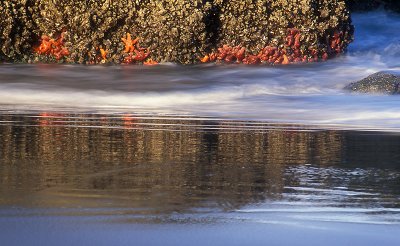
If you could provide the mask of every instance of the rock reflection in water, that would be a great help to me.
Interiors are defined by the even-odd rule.
[[[2,115],[0,121],[0,205],[10,205],[34,207],[59,207],[128,208],[137,213],[165,214],[206,209],[229,210],[270,199],[281,199],[286,186],[301,186],[300,173],[290,174],[290,167],[310,164],[314,166],[340,168],[353,167],[362,168],[372,164],[369,160],[379,159],[381,165],[398,170],[399,159],[396,150],[400,146],[399,136],[376,136],[353,132],[320,130],[303,131],[289,126],[282,128],[262,123],[220,121],[211,119],[138,117],[130,115],[88,115],[42,113],[27,115]],[[329,176],[315,175],[314,183],[326,189],[343,181],[333,173]],[[373,153],[369,151],[384,145],[391,146]],[[352,182],[341,182],[351,189]],[[391,191],[396,192],[397,184],[392,184]],[[377,145],[376,139],[383,141]]]

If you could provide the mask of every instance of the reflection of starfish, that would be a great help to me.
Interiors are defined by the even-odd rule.
[[[128,32],[126,38],[121,38],[122,42],[123,41],[125,45],[125,52],[130,53],[135,51],[135,44],[138,42],[139,38],[137,38],[133,40],[132,41],[131,36]]]

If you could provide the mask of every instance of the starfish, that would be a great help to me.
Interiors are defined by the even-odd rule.
[[[209,62],[210,61],[210,57],[207,55],[202,58],[200,58],[200,61],[203,63]]]
[[[100,48],[100,51],[102,59],[105,60],[107,59],[108,50],[103,50],[105,49]]]
[[[52,49],[52,45],[53,41],[48,36],[44,35],[41,38],[41,43],[38,47],[34,48],[35,51],[40,54],[48,54],[50,53]]]
[[[283,59],[282,64],[285,65],[289,64],[290,62],[287,56],[288,55],[283,54]]]
[[[50,55],[54,56],[57,60],[59,60],[65,56],[69,56],[69,52],[68,49],[64,47],[63,37],[63,33],[61,33],[61,36],[57,39],[52,39],[46,35],[41,36],[41,43],[38,47],[33,49],[39,54],[42,55]]]
[[[150,58],[151,59],[149,59],[142,63],[145,65],[149,65],[150,66],[154,65],[158,65],[158,62],[155,61]]]
[[[126,38],[122,38],[120,39],[124,42],[125,46],[125,52],[130,53],[135,51],[135,44],[138,42],[139,38],[137,38],[133,40],[132,41],[131,36],[128,32],[126,35]]]

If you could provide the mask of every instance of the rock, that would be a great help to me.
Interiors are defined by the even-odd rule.
[[[400,76],[384,72],[378,72],[367,77],[361,80],[350,84],[343,89],[353,92],[364,93],[390,94],[391,95],[396,94],[400,94]]]
[[[324,55],[332,57],[339,53],[342,53],[353,39],[353,28],[351,24],[350,16],[344,1],[336,1],[324,0],[320,1],[312,0],[299,0],[295,1],[279,0],[272,1],[270,0],[232,0],[228,1],[215,1],[216,8],[220,10],[218,48],[224,45],[245,47],[249,53],[256,55],[264,48],[268,46],[277,47],[290,58],[295,53],[293,45],[288,45],[288,34],[288,30],[295,29],[299,31],[299,43],[296,58],[300,58],[307,61],[314,61],[321,60]],[[336,37],[337,44],[332,44],[334,37]],[[290,38],[295,39],[293,34]]]
[[[102,62],[123,63],[127,55],[121,39],[129,32],[133,38],[138,37],[140,46],[150,51],[149,57],[159,62],[173,62],[183,64],[199,63],[201,57],[216,51],[225,45],[242,47],[246,49],[247,54],[257,55],[265,46],[272,46],[280,49],[280,57],[276,56],[282,63],[296,59],[308,62],[322,60],[344,52],[347,46],[353,39],[353,28],[345,0],[230,0],[158,1],[144,0],[85,0],[75,1],[53,0],[10,0],[0,5],[0,61],[25,62],[29,61],[83,63],[90,64]],[[69,51],[69,55],[58,57],[36,52],[44,35],[59,42]],[[296,50],[294,50],[294,37],[298,32]],[[294,30],[291,38],[288,42],[288,30]],[[104,58],[101,54],[106,54]]]
[[[0,5],[0,61],[10,59],[22,62],[27,62],[27,54],[31,53],[32,49],[31,44],[33,40],[32,37],[32,31],[34,28],[32,19],[27,10],[28,5],[27,0],[20,0],[18,1],[14,0],[12,1],[3,1]]]

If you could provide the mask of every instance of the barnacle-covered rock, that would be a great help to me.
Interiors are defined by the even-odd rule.
[[[353,92],[360,93],[389,94],[393,95],[396,94],[400,94],[400,76],[393,74],[385,72],[378,72],[367,77],[359,81],[352,83],[348,85],[343,89]]]
[[[223,47],[240,47],[239,51],[246,50],[246,54],[253,55],[248,59],[243,59],[246,63],[250,61],[259,61],[254,57],[268,47],[275,47],[279,49],[281,63],[293,60],[317,60],[343,52],[351,41],[353,32],[350,17],[344,0],[192,0],[159,1],[143,0],[79,0],[75,1],[55,0],[10,0],[0,4],[0,60],[82,63],[88,64],[105,63],[123,63],[128,55],[121,39],[128,33],[140,40],[141,46],[149,49],[145,56],[157,62],[174,62],[184,64],[200,63],[200,58],[217,51]],[[44,36],[57,40],[63,34],[63,46],[67,51],[60,61],[50,54],[34,52],[40,44]],[[291,50],[295,44],[288,45],[288,31],[294,27],[302,35],[292,35],[296,40],[296,51]],[[294,51],[298,57],[291,55]],[[241,55],[234,59],[240,60]]]
[[[198,57],[203,53],[207,43],[207,35],[206,25],[204,21],[205,9],[202,0],[194,0],[192,1],[151,1],[142,7],[138,12],[134,22],[135,27],[134,30],[142,40],[143,46],[149,47],[151,54],[151,58],[157,61],[164,62],[173,62],[185,64],[198,62]]]
[[[29,0],[8,0],[6,1],[2,1],[0,5],[0,61],[5,60],[27,62],[29,58],[33,36],[32,32],[35,28],[30,15],[27,11],[29,4]]]
[[[151,52],[151,58],[158,61],[166,61],[186,64],[195,62],[204,49],[206,42],[206,25],[203,20],[204,18],[203,1],[160,1],[138,0],[134,1],[128,0],[113,1],[109,0],[70,1],[56,0],[39,0],[33,2],[29,8],[32,20],[37,28],[33,31],[37,38],[46,35],[53,37],[64,31],[66,46],[69,46],[70,56],[65,60],[69,62],[95,64],[99,55],[101,58],[101,49],[107,49],[109,55],[108,62],[120,63],[124,61],[124,47],[120,40],[127,32],[139,38],[144,47],[148,47]]]
[[[270,7],[268,2],[272,2],[267,0],[232,0],[230,1],[215,1],[220,11],[220,30],[218,46],[228,45],[233,46],[239,45],[247,48],[250,52],[255,53],[257,52],[272,40],[276,35],[270,31],[275,31],[279,32],[280,27],[278,26],[272,27],[270,21]]]
[[[122,36],[118,37],[116,31],[121,27],[126,26],[132,18],[137,9],[136,1],[123,0],[119,1],[103,0],[90,0],[86,1],[82,0],[74,1],[52,0],[40,0],[34,2],[30,8],[32,17],[37,27],[35,34],[39,36],[45,34],[51,36],[57,35],[57,33],[63,32],[65,43],[69,50],[70,54],[66,61],[78,63],[95,63],[97,56],[101,56],[101,49],[108,49],[110,54],[117,54],[119,41]],[[117,62],[121,61],[121,56],[110,56],[110,61]]]
[[[249,53],[256,55],[267,46],[271,46],[281,48],[284,52],[291,53],[290,47],[285,47],[287,40],[287,33],[289,28],[295,28],[301,33],[298,50],[301,50],[301,54],[314,59],[316,50],[320,58],[326,53],[341,53],[353,39],[353,28],[351,24],[350,14],[344,1],[318,0],[278,0],[274,1],[266,0],[232,0],[230,1],[216,1],[221,11],[220,17],[221,27],[218,46],[221,47],[226,44],[233,46],[239,45],[245,47]],[[336,35],[341,34],[337,39],[338,43],[335,47],[331,47],[332,41]],[[341,46],[335,52],[336,46]]]

